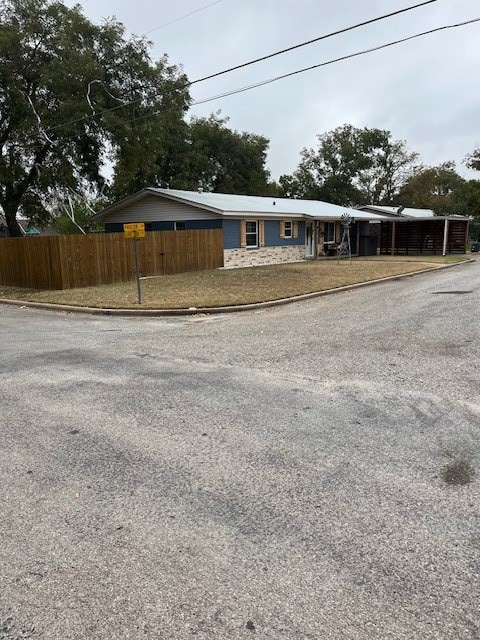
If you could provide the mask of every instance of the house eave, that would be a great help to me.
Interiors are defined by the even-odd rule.
[[[222,210],[218,208],[193,202],[183,198],[168,193],[168,190],[161,190],[157,188],[148,187],[111,205],[108,207],[92,216],[92,219],[97,220],[101,219],[124,208],[124,207],[139,201],[150,195],[161,197],[203,210],[218,214],[223,214]]]

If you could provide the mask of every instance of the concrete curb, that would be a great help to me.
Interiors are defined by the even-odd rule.
[[[373,280],[322,291],[315,292],[278,300],[240,305],[208,308],[156,309],[136,309],[96,308],[57,304],[4,299],[0,298],[0,304],[12,305],[21,307],[69,313],[81,313],[90,315],[132,317],[148,317],[183,316],[201,314],[208,314],[229,313],[261,309],[293,303],[320,297],[349,291],[364,287],[401,279],[476,262],[473,258],[465,261],[437,266],[432,268]]]

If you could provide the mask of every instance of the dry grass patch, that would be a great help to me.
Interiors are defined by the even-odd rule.
[[[395,275],[410,273],[430,268],[435,269],[439,263],[449,261],[438,257],[415,259],[410,256],[408,260],[381,257],[370,259],[353,259],[351,265],[346,259],[337,264],[337,260],[317,261],[229,270],[217,270],[155,277],[142,280],[142,306],[137,305],[136,283],[125,283],[59,291],[37,291],[0,286],[0,297],[30,301],[55,303],[79,306],[119,308],[172,309],[176,308],[229,306],[276,300],[373,280]]]

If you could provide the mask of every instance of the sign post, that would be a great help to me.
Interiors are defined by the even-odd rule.
[[[141,304],[142,299],[141,292],[140,272],[139,268],[138,247],[138,239],[145,237],[145,223],[130,223],[123,225],[124,229],[124,238],[133,238],[134,250],[134,255],[136,279],[137,284],[138,304]]]
[[[139,268],[138,251],[138,237],[135,236],[133,239],[134,243],[134,248],[135,268],[137,285],[138,303],[140,306],[141,302],[141,288]]]

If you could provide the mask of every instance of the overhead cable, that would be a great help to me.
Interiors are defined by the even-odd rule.
[[[207,98],[191,102],[191,107],[196,106],[241,93],[290,77],[309,71],[361,56],[394,46],[422,37],[436,33],[445,30],[457,28],[480,22],[480,17],[478,17],[467,21],[443,26],[432,29],[367,49],[343,56],[321,63],[307,67],[288,73],[232,90]],[[135,122],[150,117],[178,110],[178,108],[173,107],[168,109],[155,111],[133,119],[124,122]]]
[[[274,57],[294,50],[359,28],[433,3],[439,0],[427,0],[420,3],[386,14],[355,24],[298,44],[275,52],[264,56],[194,80],[167,90],[157,97],[164,96],[175,91],[179,91],[204,81],[218,77]],[[123,104],[100,111],[96,115],[91,114],[50,127],[47,131],[52,132],[64,126],[68,126],[80,122],[141,102],[142,98],[130,101],[127,101]]]
[[[200,8],[179,17],[164,24],[160,26],[150,30],[144,33],[145,36],[153,32],[164,28],[165,27],[175,23],[184,19],[192,15],[202,11],[223,1],[224,0],[216,0],[216,1],[206,5]]]

